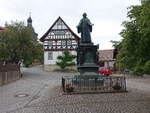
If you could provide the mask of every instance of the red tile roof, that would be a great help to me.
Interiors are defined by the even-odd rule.
[[[1,31],[5,30],[5,28],[0,26],[0,31]]]

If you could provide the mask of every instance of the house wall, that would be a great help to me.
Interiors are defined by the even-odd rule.
[[[106,62],[105,60],[104,65],[104,67],[114,67],[114,63],[116,63],[114,61],[110,61]]]
[[[55,65],[57,60],[57,57],[60,55],[62,55],[62,52],[60,51],[52,51],[52,60],[49,60],[48,57],[48,52],[50,51],[45,51],[44,54],[44,65]]]
[[[60,55],[62,55],[63,51],[49,51],[52,52],[53,58],[54,59],[50,60],[48,58],[48,51],[45,51],[44,54],[44,70],[47,71],[53,71],[59,69],[61,69],[56,65],[57,57]],[[68,69],[77,70],[76,66],[73,66],[69,67],[70,68]],[[77,52],[75,51],[69,51],[72,53],[70,54],[77,55]],[[74,59],[74,62],[76,62],[76,59]]]
[[[62,55],[63,51],[45,51],[44,54],[44,65],[56,65],[57,59],[58,56],[61,55]],[[48,53],[51,52],[52,52],[52,60],[49,60],[48,57]],[[69,51],[72,53],[70,54],[77,55],[77,52],[75,51]],[[76,58],[74,61],[76,62]]]

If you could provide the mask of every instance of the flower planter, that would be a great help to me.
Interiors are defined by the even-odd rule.
[[[122,87],[118,84],[114,84],[116,85],[112,86],[114,90],[120,90],[121,88]]]
[[[66,91],[69,92],[73,92],[74,90],[74,88],[72,87],[68,88],[66,88]]]
[[[65,87],[67,92],[73,92],[74,90],[74,88],[71,84],[67,84]]]

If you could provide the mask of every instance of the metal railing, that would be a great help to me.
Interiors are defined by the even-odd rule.
[[[92,93],[99,92],[103,92],[101,93],[110,92],[125,92],[126,90],[126,79],[125,77],[121,77],[105,76],[84,76],[78,75],[80,76],[66,76],[62,77],[62,87],[63,91],[69,93],[69,92],[74,93],[85,93],[88,92],[86,93],[94,92]]]

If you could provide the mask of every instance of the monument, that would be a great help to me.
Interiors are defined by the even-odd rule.
[[[98,50],[99,46],[92,43],[91,37],[92,27],[93,25],[87,17],[87,14],[85,13],[84,12],[83,17],[80,21],[77,27],[78,33],[81,33],[81,39],[79,44],[77,48],[77,67],[80,74],[76,75],[75,74],[72,78],[71,76],[66,76],[62,77],[62,87],[63,91],[69,93],[71,92],[75,93],[79,93],[104,92],[125,92],[126,90],[126,82],[124,77],[116,77],[100,75],[98,72],[99,67],[98,64]]]
[[[100,47],[98,45],[94,45],[92,42],[91,37],[92,27],[93,25],[87,17],[87,14],[85,13],[84,12],[83,17],[80,21],[77,27],[78,34],[79,33],[81,33],[81,39],[79,45],[77,49],[77,67],[80,73],[80,75],[98,75],[98,53],[97,49]]]

